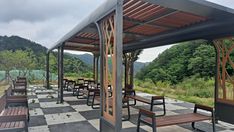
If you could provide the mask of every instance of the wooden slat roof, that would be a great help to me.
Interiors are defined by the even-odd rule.
[[[123,9],[123,48],[125,52],[133,50],[153,47],[175,43],[189,40],[200,39],[212,39],[218,37],[233,35],[234,31],[234,10],[203,0],[124,0]],[[97,29],[95,25],[95,22],[102,19],[114,10],[117,0],[108,0],[103,4],[73,29],[50,48],[49,51],[59,47],[62,43],[66,43],[64,49],[86,51],[91,52],[95,52],[99,50],[99,38]]]

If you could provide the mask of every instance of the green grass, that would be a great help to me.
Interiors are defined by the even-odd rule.
[[[202,78],[188,78],[190,79],[186,79],[182,82],[176,85],[172,85],[168,82],[158,82],[155,84],[150,80],[141,81],[139,80],[135,80],[135,88],[138,92],[139,91],[152,94],[161,95],[168,97],[193,103],[202,104],[210,106],[214,106],[214,80],[212,79],[206,80]]]
[[[9,87],[9,85],[6,81],[2,81],[1,83],[0,81],[0,96],[2,96],[7,88]]]

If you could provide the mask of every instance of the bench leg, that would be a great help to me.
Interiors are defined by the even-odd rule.
[[[99,109],[101,107],[93,107],[96,105],[101,105],[99,103],[95,104],[95,96],[96,98],[95,93],[92,100],[92,108],[95,109]]]
[[[191,125],[194,130],[196,129],[195,126],[195,122],[194,123],[193,121]]]
[[[76,93],[77,93],[77,99],[85,99],[85,97],[80,98],[79,96],[83,96],[85,94],[81,94],[80,89],[78,89]]]
[[[126,120],[130,120],[130,110],[129,101],[127,101],[127,105],[128,113],[128,119]]]
[[[90,92],[88,92],[87,101],[87,105],[90,106],[92,105],[92,102],[90,102],[90,95],[91,97]]]
[[[164,110],[163,116],[167,115],[166,114],[166,108],[165,103],[165,99],[163,99],[163,112]]]
[[[141,114],[138,115],[137,128],[137,132],[140,132],[140,126],[141,120],[140,122]]]
[[[152,118],[152,126],[153,132],[157,132],[156,127],[156,123],[155,118]]]
[[[28,121],[25,125],[25,132],[28,132]]]
[[[127,106],[125,107],[124,108],[128,107],[127,108],[128,114],[128,117],[127,118],[122,120],[122,121],[126,121],[130,120],[130,112],[129,101],[126,101],[128,102],[123,102],[123,107],[124,105],[124,103],[127,103]]]
[[[216,125],[216,120],[214,110],[212,113],[212,124],[213,132],[216,132],[216,128],[215,123]]]

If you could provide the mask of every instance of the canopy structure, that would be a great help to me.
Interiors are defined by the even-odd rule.
[[[234,10],[226,7],[203,0],[121,0],[108,0],[95,10],[73,29],[63,37],[49,49],[49,52],[55,49],[59,49],[59,54],[58,58],[59,62],[59,78],[60,96],[62,99],[62,90],[63,66],[62,62],[63,56],[63,50],[71,50],[91,52],[95,54],[100,54],[100,80],[102,89],[101,90],[101,117],[100,130],[103,131],[107,130],[120,131],[122,127],[121,122],[122,94],[122,54],[140,49],[148,48],[171,44],[190,40],[203,39],[216,42],[215,43],[217,54],[217,67],[215,91],[216,93],[215,99],[216,103],[217,115],[223,120],[233,122],[223,114],[220,108],[224,109],[228,111],[234,108],[234,93],[232,94],[233,98],[225,96],[227,91],[224,91],[225,87],[221,87],[223,82],[221,80],[224,71],[220,70],[224,64],[218,60],[222,59],[221,54],[222,47],[220,44],[222,40],[216,40],[218,38],[228,37],[234,35]],[[107,88],[110,83],[113,87],[113,97],[109,99]],[[108,56],[111,57],[112,69],[108,69]],[[47,80],[49,80],[49,74],[47,71]],[[48,65],[46,70],[49,70]],[[219,93],[220,90],[224,92]]]

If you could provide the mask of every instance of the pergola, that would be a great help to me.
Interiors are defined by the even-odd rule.
[[[231,40],[234,33],[234,10],[226,7],[203,0],[118,0],[108,0],[95,10],[72,30],[63,37],[49,49],[47,60],[47,86],[49,86],[49,54],[53,49],[58,49],[58,82],[60,103],[63,101],[63,90],[62,86],[63,80],[63,51],[68,50],[85,51],[95,53],[95,69],[99,66],[97,62],[100,54],[100,63],[101,103],[100,112],[101,110],[100,127],[100,131],[121,131],[122,127],[121,119],[122,111],[122,62],[123,54],[128,54],[140,49],[155,47],[192,40],[201,39],[207,40],[213,43],[216,50],[216,62],[215,97],[215,107],[217,119],[231,123],[234,123],[233,113],[234,107],[234,89],[228,89],[226,84],[234,85],[232,78],[227,74],[226,67],[229,63],[234,69],[234,64],[229,56],[234,49],[234,43],[230,46],[223,42],[224,38]],[[108,89],[108,84],[113,85],[113,99],[109,102]],[[108,66],[108,56],[112,64],[111,71]],[[98,80],[97,76],[98,72],[95,70],[96,75],[94,79]],[[109,103],[112,103],[112,108]]]

